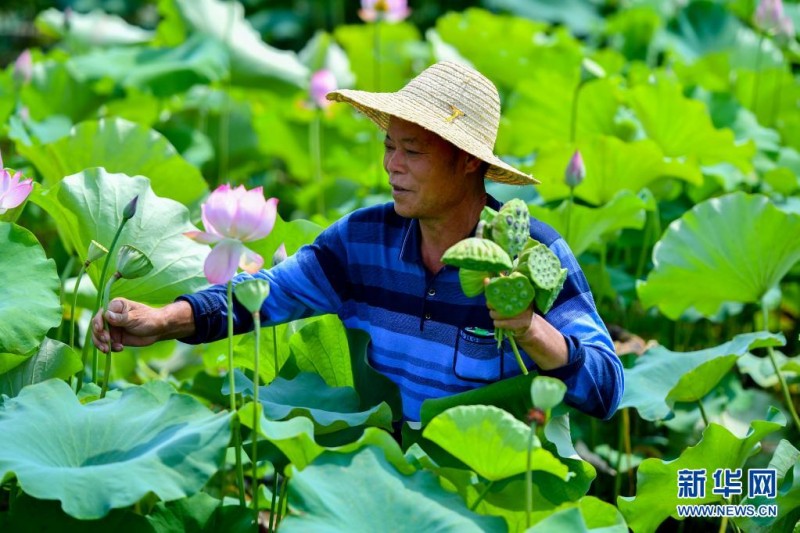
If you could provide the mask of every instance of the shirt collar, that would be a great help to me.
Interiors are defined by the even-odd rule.
[[[410,263],[421,263],[422,259],[420,246],[421,242],[421,234],[418,219],[406,219],[404,234],[399,255],[400,260]],[[498,211],[502,204],[492,196],[487,193],[486,205]],[[468,236],[474,237],[477,227],[477,223]]]

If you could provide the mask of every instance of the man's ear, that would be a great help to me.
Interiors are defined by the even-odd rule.
[[[481,167],[484,162],[480,159],[464,151],[463,150],[463,155],[465,158],[464,163],[466,172],[470,174],[478,171]]]

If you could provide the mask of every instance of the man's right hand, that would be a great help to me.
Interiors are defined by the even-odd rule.
[[[105,318],[109,325],[110,331],[104,331],[103,318],[100,311],[92,318],[92,339],[96,347],[105,353],[109,352],[109,344],[112,351],[117,352],[121,351],[124,346],[148,346],[168,336],[164,335],[169,329],[167,308],[153,308],[146,305],[123,298],[115,298],[109,303]]]

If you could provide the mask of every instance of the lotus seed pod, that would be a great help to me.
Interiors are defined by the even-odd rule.
[[[268,297],[270,288],[268,281],[261,279],[250,279],[237,284],[234,288],[234,292],[238,301],[251,313],[255,313],[259,311],[265,299]]]
[[[95,240],[91,240],[90,244],[88,248],[87,257],[86,261],[87,265],[105,256],[109,252],[106,248]]]
[[[460,241],[446,250],[442,258],[443,263],[464,269],[493,272],[498,272],[512,269],[512,261],[510,256],[499,246],[490,240],[472,237]]]
[[[539,244],[524,252],[525,261],[518,264],[518,270],[526,275],[534,284],[538,288],[546,290],[551,290],[556,287],[561,273],[561,263],[557,256],[546,246],[542,244]]]
[[[153,269],[153,265],[144,252],[130,245],[124,245],[120,247],[117,259],[117,271],[123,279],[134,279],[142,277],[146,275]]]
[[[487,239],[492,239],[492,222],[499,212],[485,205],[480,215],[479,226],[482,232],[479,236],[476,230],[476,236]]]
[[[478,271],[461,268],[459,271],[459,279],[462,290],[467,297],[476,297],[484,292],[484,279],[491,276],[490,272],[482,271]]]
[[[514,199],[505,204],[494,218],[491,225],[491,238],[514,258],[524,247],[529,237],[530,229],[530,215],[526,204],[522,200]]]
[[[518,272],[514,272],[508,276],[493,278],[485,288],[486,298],[487,302],[504,318],[512,317],[521,313],[529,307],[535,296],[535,290],[526,276]]]
[[[536,306],[542,315],[543,315],[549,312],[556,300],[560,292],[567,277],[568,273],[567,269],[561,269],[556,285],[553,289],[549,290],[540,289],[536,291],[535,298],[535,302]]]

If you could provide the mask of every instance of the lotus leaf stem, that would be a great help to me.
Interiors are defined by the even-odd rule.
[[[70,255],[68,259],[67,263],[62,271],[59,276],[60,290],[59,294],[63,295],[66,278],[72,270],[74,266],[75,260],[75,256]],[[58,327],[57,334],[57,338],[61,339],[64,325],[64,321],[62,317],[62,320]],[[74,327],[73,315],[71,313],[70,318],[70,324]],[[69,345],[72,347],[72,344]]]
[[[477,507],[480,503],[486,496],[493,485],[495,481],[491,480],[487,484],[481,492],[478,497],[472,504],[470,507],[470,511],[475,511]]]
[[[273,380],[278,377],[279,367],[278,347],[277,342],[277,327],[273,325],[272,329],[273,343],[274,369],[274,375]]]
[[[109,350],[106,356],[104,376],[103,385],[101,390],[100,399],[104,398],[107,392],[110,380],[111,366],[111,352],[110,341],[109,344]],[[108,308],[110,296],[111,287],[114,282],[122,276],[117,271],[108,281],[103,292],[102,308],[104,316]],[[104,317],[103,323],[104,323],[104,331],[109,332],[109,326]]]
[[[259,405],[259,365],[260,343],[260,313],[257,311],[253,313],[255,341],[254,372],[253,403],[252,444],[252,478],[253,486],[252,493],[253,507],[256,513],[256,528],[258,531],[259,505],[258,460],[257,462],[258,450],[259,420],[260,418]]]
[[[504,335],[508,338],[513,352],[516,360],[520,368],[523,375],[528,375],[528,370],[525,365],[520,354],[515,340],[513,336],[511,336],[504,332]]]
[[[86,263],[83,263],[79,271],[73,292],[71,304],[70,317],[71,322],[69,346],[74,350],[74,343],[75,321],[75,310],[77,306],[77,299],[79,286],[86,269]]]
[[[274,480],[270,510],[269,527],[267,531],[274,532],[277,525],[276,505],[277,495],[280,489],[279,484],[279,476],[276,465],[273,462],[274,476]]]
[[[322,110],[316,109],[314,113],[314,117],[311,121],[309,135],[309,148],[312,160],[314,179],[319,188],[317,196],[317,210],[321,215],[325,215],[325,202],[322,187],[322,182],[323,178],[322,174],[321,131],[321,116]]]
[[[697,405],[698,404],[701,416],[704,422],[706,427],[708,427],[709,423],[709,419],[706,411],[703,405],[702,400],[703,399],[699,399],[698,401],[697,399]]]
[[[234,367],[233,352],[233,286],[232,281],[228,281],[227,286],[227,294],[228,358],[228,369],[230,401],[230,407],[231,411],[234,415],[232,429],[233,433],[236,467],[236,475],[240,505],[246,506],[244,484],[244,477],[242,461],[242,444],[239,419],[236,415],[236,393]]]
[[[796,429],[796,430],[800,430],[800,419],[794,405],[787,383],[778,366],[772,345],[767,347],[769,360],[770,361],[778,379],[785,402],[789,410]],[[768,332],[769,330],[769,313],[766,304],[762,302],[762,311],[764,323],[764,330]]]
[[[533,506],[532,502],[533,498],[532,491],[532,485],[533,481],[532,476],[532,452],[534,440],[534,436],[536,429],[536,422],[534,419],[530,424],[529,438],[528,442],[526,463],[525,484],[526,522],[526,530],[530,528],[531,515]]]

